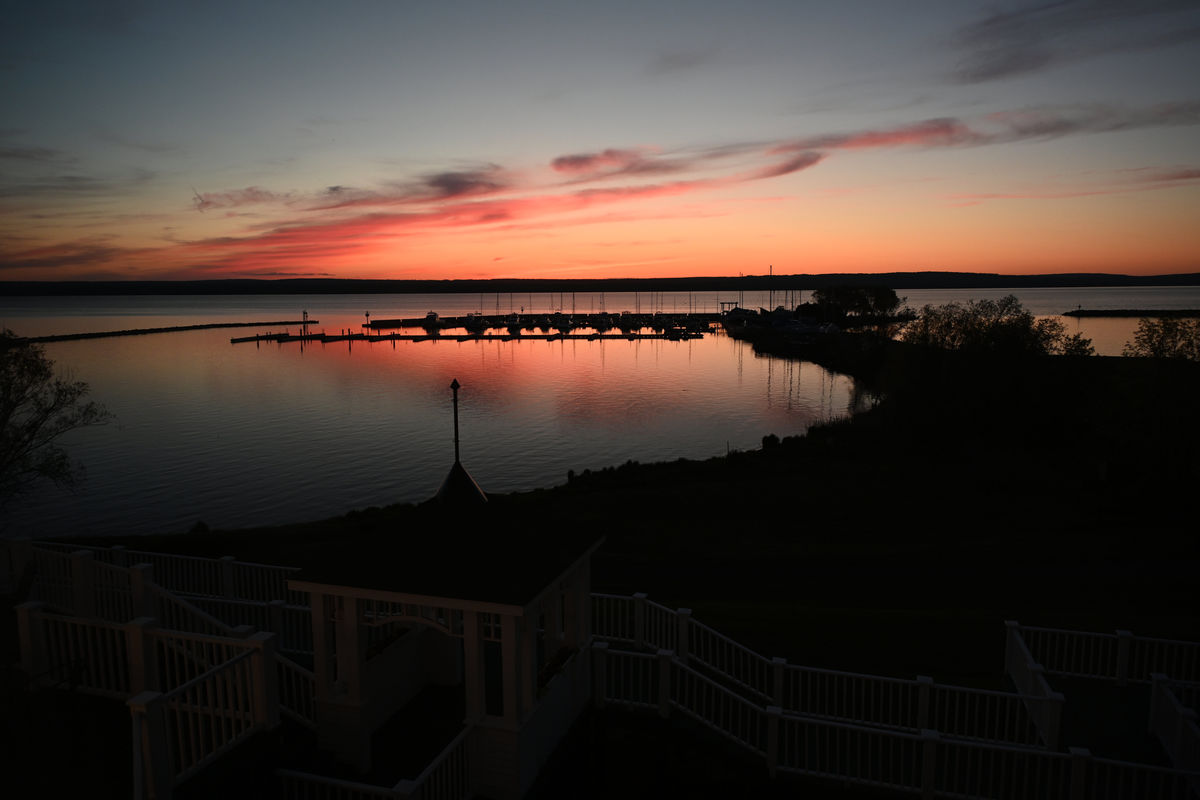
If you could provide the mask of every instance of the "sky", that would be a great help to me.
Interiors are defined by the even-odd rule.
[[[0,52],[0,281],[330,277],[353,278],[596,278],[937,270],[1010,273],[1089,272],[1156,274],[1200,271],[1200,2],[1168,0],[780,2],[550,2],[182,0],[3,0]]]

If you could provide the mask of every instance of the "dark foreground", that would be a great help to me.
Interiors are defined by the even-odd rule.
[[[1197,587],[1200,559],[1193,491],[1199,481],[1200,424],[1194,416],[1200,365],[1129,359],[969,359],[852,339],[810,356],[856,376],[865,390],[885,398],[870,412],[781,441],[767,437],[761,450],[698,462],[624,466],[580,474],[554,489],[494,497],[482,511],[463,511],[433,504],[373,508],[302,525],[131,540],[140,549],[198,553],[301,566],[337,564],[349,574],[420,565],[421,579],[454,581],[453,569],[422,561],[421,553],[441,530],[464,532],[497,557],[489,579],[502,586],[564,541],[605,537],[594,563],[594,590],[644,593],[667,606],[693,608],[695,617],[764,654],[784,656],[793,663],[1001,688],[1002,620],[1198,640]],[[588,796],[603,797],[607,787],[639,786],[645,797],[699,776],[702,785],[755,796],[756,772],[699,734],[681,740],[681,772],[647,759],[646,737],[665,738],[664,723],[591,717],[547,774],[542,796],[570,796],[583,764],[597,776]],[[706,770],[688,768],[689,752]]]

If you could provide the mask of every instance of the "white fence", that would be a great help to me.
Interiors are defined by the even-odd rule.
[[[10,573],[9,581],[14,583],[24,566],[25,552],[31,550],[41,576],[54,578],[45,571],[45,558],[68,556],[86,550],[95,561],[119,567],[128,567],[141,563],[153,564],[156,581],[163,587],[178,594],[218,597],[264,602],[282,600],[291,605],[308,605],[307,593],[288,590],[287,580],[298,568],[238,561],[232,556],[213,558],[170,554],[128,549],[122,546],[106,547],[59,542],[18,540],[0,540],[7,557],[0,562]],[[54,598],[40,597],[48,602],[54,602]]]
[[[769,659],[694,619],[689,609],[675,611],[647,599],[645,593],[628,596],[593,594],[593,633],[597,639],[643,651],[672,650],[678,662],[761,708],[776,706],[783,711],[861,725],[887,727],[914,733],[932,729],[947,737],[1000,742],[1016,745],[1057,747],[1063,699],[1044,685],[1019,686],[1019,694],[939,684],[929,678],[903,679],[790,665],[782,658]],[[637,694],[657,678],[642,675],[654,670],[643,661],[622,658],[611,663],[607,680],[644,687],[630,692],[616,691],[617,702],[633,705],[653,705],[655,699]]]
[[[1127,682],[1149,684],[1153,673],[1161,673],[1181,681],[1200,681],[1200,643],[1138,636],[1128,631],[1117,631],[1111,634],[1065,630],[1010,624],[1018,631],[1034,662],[1041,665],[1047,674],[1110,680],[1123,684]]]
[[[128,701],[132,716],[135,746],[134,773],[135,797],[169,798],[177,785],[256,732],[269,729],[278,724],[278,709],[272,639],[270,634],[258,634],[251,642],[252,646],[165,693],[144,691]]]
[[[943,797],[961,800],[1187,800],[1200,784],[1200,772],[1149,766],[1092,757],[1087,750],[1072,748],[1069,753],[944,737],[934,730],[913,732],[854,724],[783,712],[779,707],[761,708],[742,694],[718,684],[665,650],[655,654],[612,649],[604,641],[593,646],[595,703],[669,714],[679,711],[766,759],[768,769],[837,780],[841,784],[919,793],[926,798]]]
[[[1175,685],[1163,674],[1155,673],[1152,677],[1149,729],[1162,745],[1173,765],[1182,769],[1200,770],[1200,727],[1197,723],[1197,715],[1195,710],[1184,705],[1177,694]],[[1185,690],[1193,688],[1194,684],[1183,684]]]

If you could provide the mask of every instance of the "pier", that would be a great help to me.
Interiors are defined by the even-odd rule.
[[[514,313],[497,315],[469,314],[465,316],[443,317],[430,311],[425,317],[370,320],[362,325],[364,332],[314,333],[266,333],[230,339],[231,343],[264,342],[287,343],[293,342],[414,341],[555,341],[656,340],[681,341],[702,338],[721,317],[719,313],[593,313],[569,315],[558,313],[548,314]],[[413,329],[422,329],[423,333],[404,333]]]
[[[459,342],[476,341],[595,341],[618,340],[657,340],[680,341],[704,338],[702,332],[680,332],[642,333],[638,332],[620,333],[518,333],[498,334],[480,333],[444,334],[438,332],[418,334],[380,333],[373,334],[365,333],[333,334],[318,333],[312,334],[269,333],[246,337],[231,338],[231,343],[264,342],[288,343],[293,342],[312,342],[329,343],[347,341],[381,342],[392,341],[455,341]]]

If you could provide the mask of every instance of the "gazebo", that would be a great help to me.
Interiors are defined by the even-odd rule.
[[[483,514],[472,520],[456,517],[455,531],[417,531],[386,553],[356,552],[325,559],[288,580],[289,588],[309,593],[312,618],[318,744],[361,771],[370,769],[371,735],[427,685],[462,685],[466,727],[471,728],[471,780],[476,792],[500,799],[520,797],[530,788],[539,770],[589,700],[591,675],[586,649],[590,636],[590,559],[601,541],[574,539],[561,533],[514,531],[511,524],[483,533],[492,518]]]

